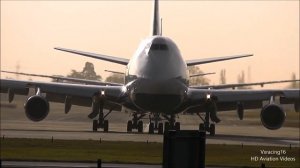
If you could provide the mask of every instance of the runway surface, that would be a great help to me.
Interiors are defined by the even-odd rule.
[[[105,133],[100,130],[97,132],[92,132],[92,121],[84,117],[86,114],[79,110],[67,115],[62,113],[56,112],[50,113],[46,119],[40,122],[33,122],[27,119],[22,108],[19,112],[14,109],[6,109],[3,113],[3,109],[1,109],[1,137],[14,138],[35,138],[52,139],[50,138],[59,139],[96,140],[117,141],[163,142],[163,136],[156,134],[147,134],[149,125],[145,119],[144,122],[144,133],[142,134],[136,133],[136,129],[133,133],[126,133],[126,124],[128,119],[130,119],[130,115],[125,113],[112,113],[109,119],[109,132]],[[244,121],[237,120],[235,114],[229,114],[229,116],[223,116],[221,123],[216,125],[216,137],[207,136],[207,144],[214,144],[260,145],[273,146],[299,146],[299,127],[282,127],[281,129],[273,131],[265,128],[259,123],[259,120],[250,118]],[[181,130],[197,130],[200,122],[198,116],[188,115],[181,115],[178,121],[181,121]]]

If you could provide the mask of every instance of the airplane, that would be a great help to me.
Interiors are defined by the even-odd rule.
[[[180,130],[180,123],[176,121],[175,116],[180,113],[193,113],[198,114],[203,123],[199,124],[199,130],[206,131],[211,135],[215,135],[215,123],[221,122],[217,115],[218,111],[225,111],[237,110],[239,119],[243,119],[245,109],[256,109],[261,108],[261,112],[260,116],[263,126],[271,130],[275,130],[281,128],[285,120],[286,114],[280,105],[275,103],[275,98],[279,98],[281,104],[294,104],[295,111],[300,111],[299,89],[275,89],[271,90],[267,89],[257,90],[229,90],[223,88],[234,88],[239,86],[260,85],[275,83],[280,83],[280,81],[222,85],[217,85],[197,86],[193,87],[189,86],[189,75],[187,70],[187,66],[191,66],[254,56],[253,54],[219,57],[202,59],[184,60],[175,42],[169,38],[162,35],[161,30],[159,14],[159,4],[158,0],[154,0],[153,23],[151,36],[142,41],[132,58],[128,59],[112,56],[57,47],[53,49],[110,62],[126,66],[124,84],[112,84],[104,82],[90,83],[86,80],[82,79],[83,84],[29,81],[8,79],[1,79],[1,93],[7,93],[10,103],[13,99],[15,94],[24,95],[28,95],[30,89],[35,89],[35,95],[30,96],[26,101],[24,105],[26,116],[33,121],[40,121],[46,118],[49,112],[49,102],[57,102],[65,104],[65,113],[69,112],[72,105],[91,107],[93,111],[87,116],[92,119],[98,116],[98,119],[93,120],[93,131],[97,131],[100,127],[106,133],[109,129],[109,123],[106,117],[113,111],[127,110],[132,112],[132,120],[127,121],[127,132],[131,132],[135,129],[142,134],[143,130],[143,118],[148,114],[150,119],[149,126],[149,133],[152,134],[156,132],[160,134],[171,129]],[[270,101],[266,106],[262,104],[263,101]],[[163,119],[168,121],[163,123]],[[108,112],[104,113],[105,108]]]

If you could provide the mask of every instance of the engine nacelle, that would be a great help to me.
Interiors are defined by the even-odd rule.
[[[30,97],[29,97],[25,104],[24,105],[26,115],[30,120],[35,121],[37,122],[42,120],[45,119],[49,112],[49,104],[47,100],[43,97],[41,96],[35,95]]]
[[[268,129],[273,130],[275,130],[281,128],[285,120],[286,116],[286,114],[281,107],[275,104],[269,104],[267,105],[266,105],[262,108],[261,113],[260,115],[262,124]]]

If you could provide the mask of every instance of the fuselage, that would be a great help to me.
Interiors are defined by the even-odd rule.
[[[169,38],[161,36],[152,36],[144,40],[143,40],[127,66],[125,74],[125,82],[131,102],[140,110],[145,112],[168,113],[180,113],[180,105],[184,102],[186,95],[188,84],[188,76],[187,66],[181,55],[179,50],[175,43]]]

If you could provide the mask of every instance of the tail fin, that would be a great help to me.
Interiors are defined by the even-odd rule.
[[[159,10],[159,4],[158,0],[154,0],[154,6],[153,21],[153,25],[152,34],[153,36],[157,35],[161,35],[160,29],[160,25]]]

